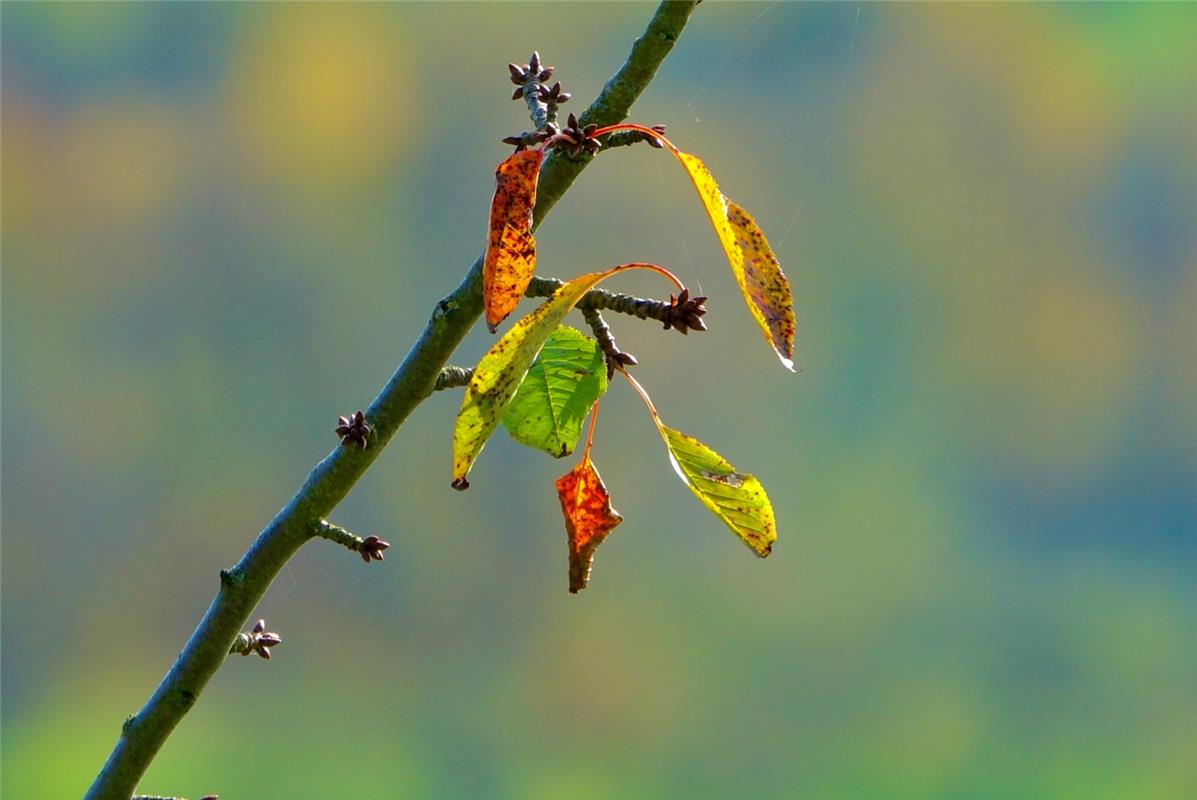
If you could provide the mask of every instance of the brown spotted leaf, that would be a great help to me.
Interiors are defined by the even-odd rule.
[[[612,508],[610,496],[587,452],[574,469],[557,479],[556,486],[565,519],[569,557],[569,592],[576,593],[587,586],[596,549],[613,529],[622,522],[622,516]]]
[[[646,269],[665,274],[680,288],[680,283],[664,269],[644,262],[617,266],[605,271],[584,274],[563,285],[546,302],[512,326],[480,360],[465,391],[455,426],[453,442],[453,486],[460,489],[468,488],[467,476],[475,460],[498,423],[504,409],[513,397],[547,338],[588,291],[609,276],[631,269]]]
[[[517,305],[533,275],[535,267],[535,241],[532,234],[532,213],[535,205],[538,174],[543,158],[541,150],[525,150],[515,153],[496,168],[496,187],[491,206],[487,247],[484,259],[483,286],[487,323],[492,334]]]
[[[750,310],[770,341],[782,362],[787,368],[793,370],[794,343],[796,324],[789,282],[762,231],[750,214],[725,196],[727,218],[743,258],[741,270],[734,272]]]
[[[728,259],[730,267],[751,312],[784,366],[793,371],[793,343],[796,325],[790,285],[763,233],[753,218],[739,206],[723,195],[711,173],[699,158],[675,149],[674,153],[689,175]]]

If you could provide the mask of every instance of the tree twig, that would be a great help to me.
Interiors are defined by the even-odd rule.
[[[586,293],[576,305],[579,309],[611,310],[633,316],[643,320],[651,318],[663,322],[668,318],[670,304],[668,302],[636,297],[601,289],[592,289]],[[553,277],[533,276],[525,292],[526,297],[550,297],[566,283]]]
[[[315,535],[343,546],[359,554],[364,562],[369,563],[373,560],[384,561],[384,551],[390,547],[390,543],[382,540],[378,536],[372,535],[365,537],[361,537],[339,526],[330,523],[325,520],[320,520],[315,527]]]
[[[443,367],[437,378],[434,388],[437,391],[468,385],[473,376],[473,369],[452,365]]]
[[[608,381],[612,378],[617,369],[635,365],[639,362],[633,355],[621,351],[618,347],[609,327],[599,311],[593,307],[586,307],[581,310],[584,319],[591,328],[606,363]]]
[[[85,796],[85,800],[128,800],[158,751],[225,660],[238,632],[283,566],[314,534],[314,524],[328,515],[362,476],[413,410],[432,393],[442,367],[476,321],[482,309],[481,286],[482,257],[477,258],[457,287],[437,304],[420,337],[364,414],[373,430],[369,448],[337,447],[313,469],[299,490],[266,527],[234,566],[221,572],[220,590],[165,677],[142,709],[125,722],[115,748]],[[643,35],[636,41],[628,58],[581,117],[583,121],[605,125],[623,121],[634,101],[650,82],[682,31],[696,3],[689,0],[667,0],[658,6]],[[540,174],[533,226],[537,227],[589,161],[564,159],[554,153],[546,159]]]

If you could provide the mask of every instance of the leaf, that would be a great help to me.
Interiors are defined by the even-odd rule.
[[[484,355],[475,368],[473,377],[466,388],[454,431],[453,486],[460,489],[468,488],[467,474],[498,422],[503,409],[514,395],[534,359],[550,334],[586,292],[606,277],[628,267],[622,266],[605,271],[585,274],[565,284],[543,304],[518,322]]]
[[[656,427],[667,447],[674,470],[701,501],[714,513],[757,555],[764,558],[770,554],[777,537],[773,509],[764,488],[755,476],[739,472],[719,454],[697,439],[664,425],[646,390],[627,371],[623,375],[645,403]]]
[[[723,195],[708,168],[695,156],[672,147],[673,152],[688,173],[713,226],[750,311],[785,367],[793,372],[793,343],[796,327],[791,290],[788,281],[761,230],[753,218],[739,206]]]
[[[595,552],[610,531],[622,522],[622,516],[612,508],[610,496],[600,476],[589,458],[589,453],[585,453],[581,461],[574,469],[557,479],[556,486],[566,524],[569,555],[569,591],[573,594],[587,587]]]
[[[560,326],[550,334],[514,396],[503,411],[501,419],[508,432],[516,441],[559,458],[572,454],[579,439],[583,423],[592,405],[608,389],[604,357],[596,342],[572,327]]]
[[[516,392],[527,371],[548,337],[566,315],[589,290],[608,277],[627,270],[645,269],[657,272],[669,278],[678,289],[683,288],[675,276],[657,265],[638,262],[619,265],[604,271],[584,274],[563,285],[543,304],[518,322],[484,355],[475,368],[473,376],[466,388],[454,430],[453,453],[453,487],[459,489],[469,488],[467,476],[475,460],[498,423],[501,413]]]
[[[725,195],[728,219],[743,257],[742,269],[735,275],[751,311],[785,366],[792,371],[796,325],[790,285],[762,231],[750,214]]]
[[[697,439],[662,424],[657,420],[657,426],[668,448],[674,469],[696,496],[760,557],[768,557],[777,538],[773,509],[764,489],[756,477],[739,472],[720,455]]]
[[[535,205],[538,175],[544,153],[539,150],[518,151],[496,168],[496,189],[491,203],[487,249],[484,259],[483,280],[484,302],[488,326],[492,334],[517,305],[534,273],[535,265],[535,241],[531,231],[533,209]]]

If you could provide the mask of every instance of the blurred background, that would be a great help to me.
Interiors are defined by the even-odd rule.
[[[599,551],[589,590],[567,594],[565,536],[552,480],[571,467],[495,435],[462,495],[449,489],[450,435],[459,392],[435,395],[414,416],[332,519],[394,543],[382,565],[317,540],[286,567],[257,612],[286,639],[272,662],[230,660],[153,764],[142,791],[227,797],[1191,798],[1197,796],[1197,108],[1197,5],[703,4],[633,115],[704,159],[727,192],[760,220],[795,287],[800,375],[785,373],[751,321],[685,174],[664,154],[639,145],[602,155],[556,208],[540,234],[540,273],[564,277],[628,260],[659,261],[710,297],[709,333],[685,339],[624,317],[609,320],[665,418],[763,479],[775,505],[781,539],[769,561],[758,561],[677,480],[637,398],[615,384],[605,403],[594,456],[626,521]],[[645,4],[527,5],[5,4],[3,8],[3,795],[12,798],[79,797],[192,630],[228,567],[333,445],[335,416],[368,405],[441,298],[481,250],[501,138],[529,127],[504,68],[539,48],[582,109],[622,61],[653,10]],[[493,340],[479,325],[453,361],[471,365]],[[660,281],[631,275],[611,288],[662,295]]]

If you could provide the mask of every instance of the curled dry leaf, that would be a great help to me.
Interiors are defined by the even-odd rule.
[[[539,150],[524,150],[513,154],[496,168],[496,187],[491,206],[487,248],[484,259],[483,280],[484,302],[488,327],[493,333],[519,302],[535,270],[535,241],[531,231],[538,176],[544,153]]]
[[[576,593],[587,586],[596,549],[613,529],[622,522],[622,516],[612,508],[610,496],[587,452],[574,469],[557,479],[556,486],[565,519],[569,552],[569,592]]]

